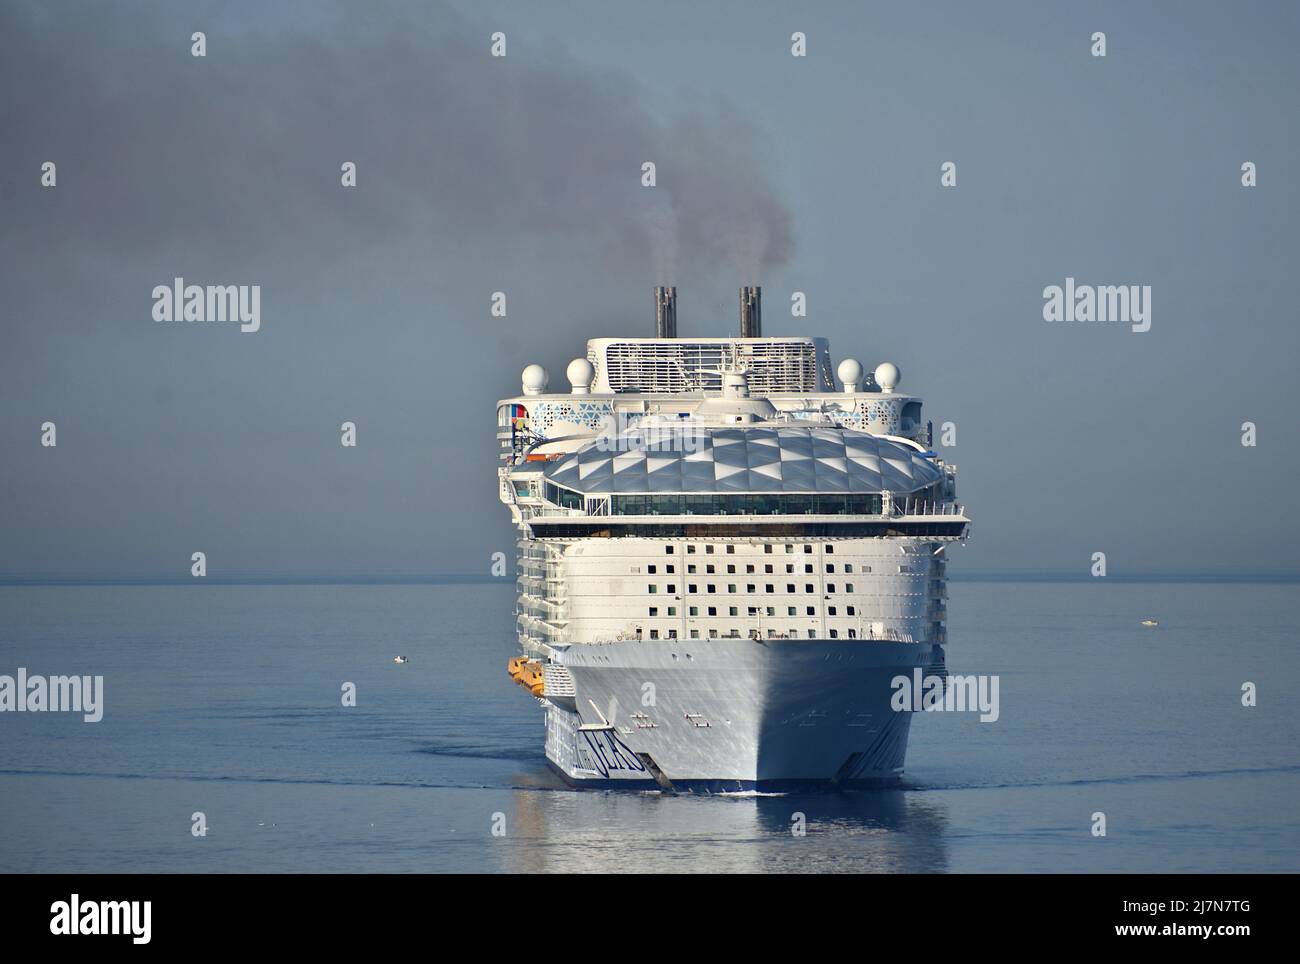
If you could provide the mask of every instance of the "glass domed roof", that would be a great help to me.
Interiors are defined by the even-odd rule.
[[[908,446],[863,432],[831,427],[766,426],[711,428],[686,426],[642,432],[635,428],[615,437],[601,437],[546,467],[545,476],[551,482],[585,494],[678,492],[687,493],[741,492],[770,493],[788,492],[909,493],[928,487],[943,478],[941,468]]]

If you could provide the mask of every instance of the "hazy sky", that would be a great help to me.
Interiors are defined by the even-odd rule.
[[[653,334],[652,285],[677,283],[682,335],[734,332],[738,284],[764,285],[765,334],[826,334],[834,357],[896,362],[933,421],[957,423],[959,487],[976,527],[952,571],[1087,570],[1091,552],[1106,551],[1111,572],[1300,572],[1290,483],[1298,477],[1295,284],[1300,255],[1297,178],[1300,9],[1289,3],[861,4],[524,2],[428,3],[25,4],[1,0],[0,14],[0,576],[185,575],[193,550],[207,552],[210,574],[486,572],[492,551],[513,552],[513,533],[496,495],[495,399],[518,392],[519,369],[539,360],[563,386],[563,368],[591,336]],[[261,284],[262,329],[152,321],[152,289],[178,276],[196,284]],[[1043,288],[1066,281],[1152,286],[1152,329],[1043,321]],[[790,291],[807,292],[809,317],[788,317]],[[358,424],[358,448],[339,446],[342,421]],[[508,318],[488,314],[494,290],[508,293]],[[658,164],[658,187],[639,186],[644,160]],[[358,187],[340,186],[342,162],[358,163]],[[192,31],[207,32],[207,57],[190,56]],[[957,163],[957,187],[940,188],[942,162]],[[1241,446],[1241,423],[1258,423],[1258,447]],[[792,32],[807,33],[808,57],[790,56]],[[42,422],[57,423],[58,447],[40,446]],[[507,34],[507,57],[490,57],[490,34]],[[1107,57],[1090,56],[1092,32],[1106,32]],[[42,162],[57,163],[57,187],[40,185]],[[1240,186],[1244,161],[1257,164],[1258,187]]]

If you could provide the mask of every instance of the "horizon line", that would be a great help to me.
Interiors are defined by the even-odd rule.
[[[437,585],[513,583],[514,575],[498,577],[479,573],[411,571],[341,573],[332,572],[243,570],[197,577],[145,572],[110,574],[100,572],[19,574],[0,572],[0,587],[159,586],[212,585],[217,586],[364,585]],[[1265,583],[1284,584],[1300,582],[1300,572],[1138,570],[1095,577],[1086,571],[1062,570],[989,569],[947,573],[949,582],[1014,582],[1079,583],[1107,582],[1140,583]]]

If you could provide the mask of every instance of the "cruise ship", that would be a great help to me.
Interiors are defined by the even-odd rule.
[[[568,392],[551,392],[548,373],[538,364],[523,369],[520,394],[498,402],[499,492],[518,530],[517,631],[521,651],[506,670],[543,712],[546,759],[569,784],[585,787],[717,792],[889,784],[902,774],[913,709],[895,709],[896,678],[945,677],[946,549],[968,536],[970,522],[955,496],[955,469],[932,449],[932,424],[922,421],[920,397],[899,393],[900,371],[885,361],[867,378],[859,361],[844,358],[833,372],[828,342],[818,337],[762,337],[760,288],[741,288],[739,337],[678,338],[676,288],[655,288],[655,338],[594,338],[567,367]]]

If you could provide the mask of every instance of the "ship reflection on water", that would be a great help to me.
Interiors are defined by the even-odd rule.
[[[500,840],[499,870],[511,872],[791,872],[942,872],[948,870],[946,809],[921,793],[900,790],[774,795],[685,795],[533,789],[515,791],[508,835]]]

